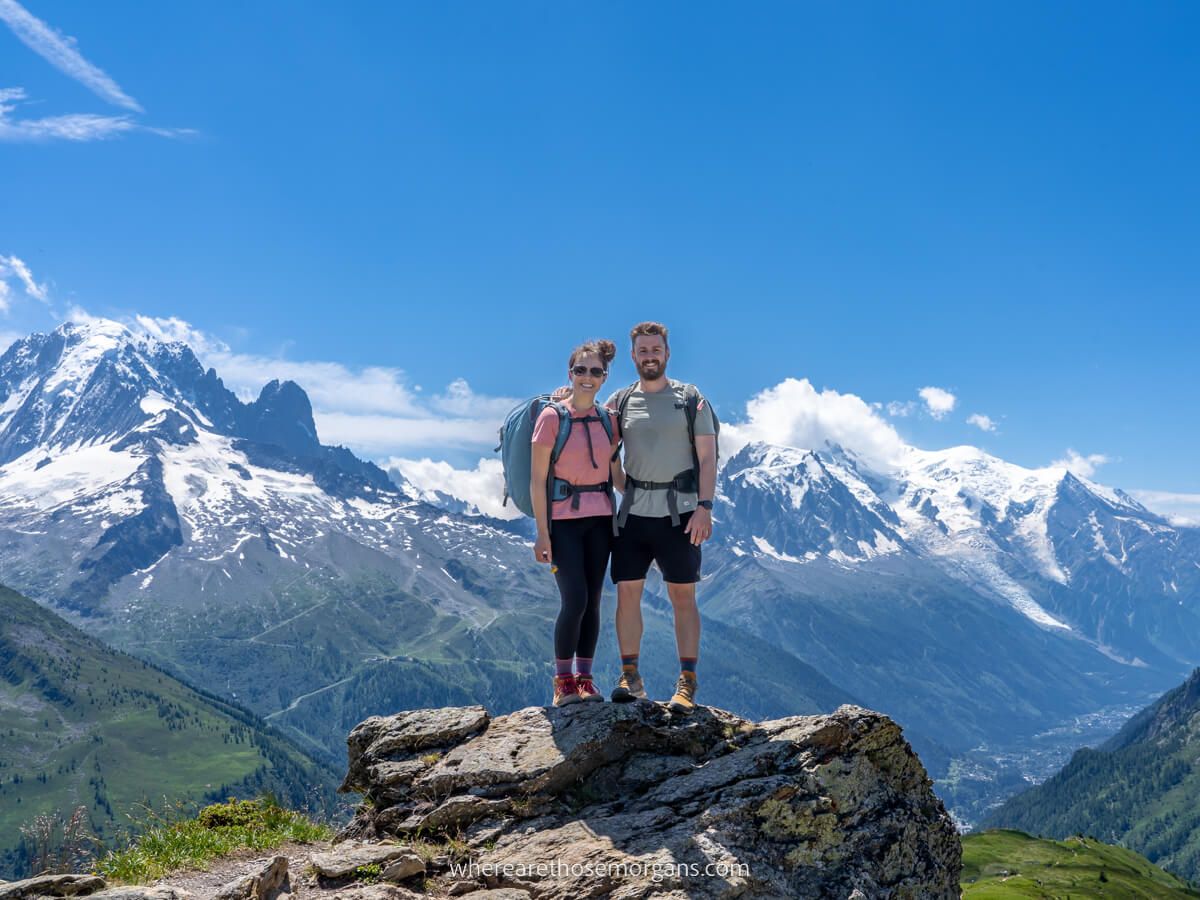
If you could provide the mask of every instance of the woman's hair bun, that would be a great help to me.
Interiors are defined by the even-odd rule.
[[[611,340],[595,339],[581,344],[573,350],[570,356],[568,366],[570,367],[574,365],[578,357],[590,354],[599,356],[606,370],[616,354],[616,345]]]

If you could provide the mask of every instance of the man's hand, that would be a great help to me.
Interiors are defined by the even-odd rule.
[[[684,531],[690,536],[690,540],[693,545],[699,545],[710,538],[712,534],[712,514],[706,507],[697,507],[692,514]]]
[[[534,549],[535,560],[539,563],[545,563],[547,564],[552,562],[551,545],[551,540],[549,535],[539,534],[535,542]]]
[[[571,395],[572,391],[570,386],[565,385],[557,388],[550,395],[552,401],[557,402],[561,402]]]

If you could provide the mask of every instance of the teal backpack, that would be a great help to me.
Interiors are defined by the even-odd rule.
[[[559,428],[551,454],[547,488],[548,511],[554,502],[570,498],[577,509],[579,493],[605,491],[613,502],[615,534],[615,503],[609,466],[611,446],[615,428],[612,413],[601,404],[596,407],[596,414],[574,419],[565,404],[551,399],[550,395],[542,394],[519,404],[510,411],[499,431],[499,443],[495,450],[501,453],[504,479],[504,506],[511,500],[518,510],[528,516],[534,516],[531,493],[532,449],[532,436],[536,420],[547,406],[554,408],[559,418]],[[569,438],[573,425],[583,424],[585,428],[594,421],[600,421],[610,441],[603,455],[607,478],[604,483],[593,486],[577,487],[554,475],[554,466]]]

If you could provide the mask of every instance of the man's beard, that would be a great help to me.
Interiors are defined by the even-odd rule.
[[[665,365],[654,363],[642,363],[638,365],[639,376],[646,381],[655,381],[664,376],[665,372]]]

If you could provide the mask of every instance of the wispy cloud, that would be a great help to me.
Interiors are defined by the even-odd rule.
[[[101,98],[114,105],[135,112],[143,112],[141,105],[121,89],[113,79],[98,67],[86,60],[78,50],[75,38],[61,34],[49,25],[34,16],[15,0],[0,0],[0,18],[24,44],[69,77],[79,82]]]
[[[920,388],[918,394],[924,403],[929,414],[935,419],[940,420],[945,418],[955,407],[957,399],[954,394],[942,388],[931,386]]]
[[[60,33],[33,15],[15,0],[0,0],[0,18],[24,44],[69,77],[79,82],[105,101],[127,111],[119,116],[88,113],[73,113],[34,118],[13,117],[13,112],[29,98],[22,87],[0,88],[0,142],[16,143],[61,140],[80,142],[109,139],[131,132],[147,132],[170,138],[186,137],[197,133],[191,129],[154,127],[142,124],[132,114],[144,112],[142,106],[130,96],[106,73],[83,57],[74,38]]]
[[[1072,473],[1082,477],[1089,478],[1093,476],[1099,467],[1112,461],[1110,457],[1104,454],[1095,454],[1083,455],[1074,450],[1069,448],[1064,457],[1052,462],[1050,466],[1065,468]]]
[[[977,427],[986,432],[995,432],[997,427],[995,421],[985,414],[974,413],[967,417],[966,422]]]
[[[10,310],[13,294],[11,281],[18,282],[26,295],[43,303],[48,302],[48,285],[37,283],[26,263],[14,255],[0,255],[0,313],[6,313]]]
[[[19,104],[27,98],[23,88],[0,88],[0,142],[14,143],[59,140],[82,142],[108,139],[132,132],[147,132],[166,137],[179,138],[198,134],[192,129],[166,128],[143,125],[129,115],[108,115],[85,113],[59,115],[33,119],[15,118],[11,115]]]
[[[8,116],[13,107],[9,104],[0,102],[0,141],[13,143],[20,142],[34,142],[59,139],[81,142],[111,138],[138,128],[137,124],[128,116],[107,116],[95,114],[72,114],[34,119],[13,119]],[[0,91],[11,95],[13,91]]]
[[[1193,527],[1200,526],[1200,494],[1149,490],[1131,490],[1129,493],[1148,508],[1168,518],[1173,524]]]

